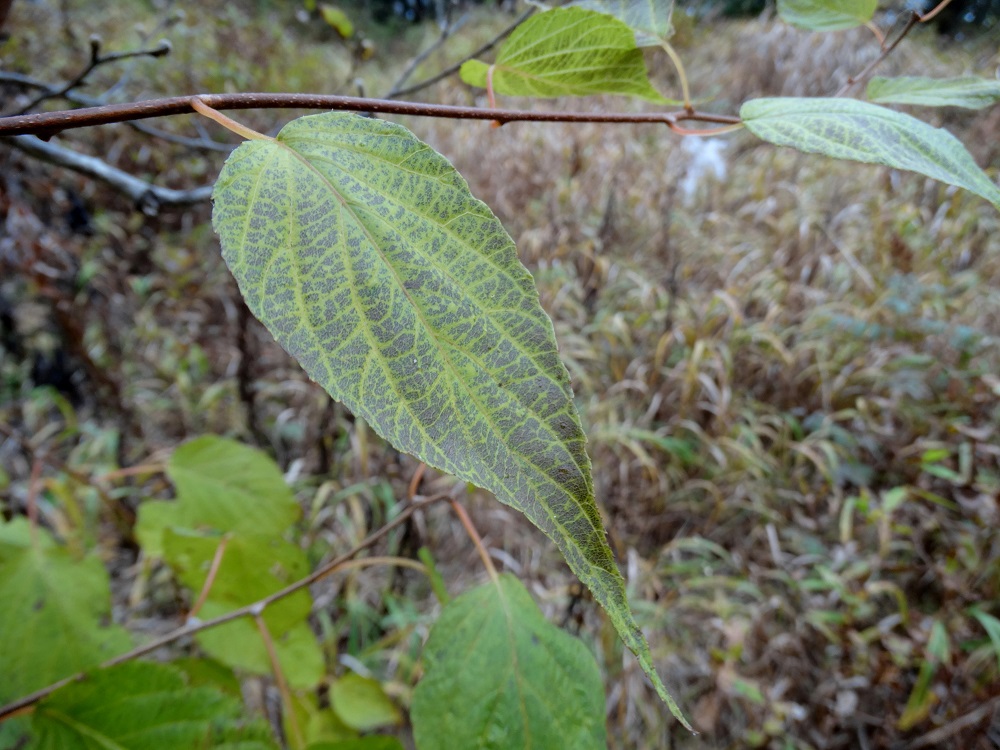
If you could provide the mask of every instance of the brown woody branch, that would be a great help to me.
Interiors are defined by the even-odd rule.
[[[194,111],[192,101],[196,98],[215,110],[295,108],[302,109],[333,110],[457,119],[487,120],[502,123],[521,121],[588,123],[653,123],[664,124],[673,129],[682,121],[695,121],[725,125],[740,124],[737,116],[691,111],[656,113],[596,113],[511,110],[427,104],[344,96],[280,93],[236,93],[232,94],[212,94],[154,99],[131,103],[106,105],[72,110],[14,116],[0,118],[0,136],[32,134],[47,138],[69,129],[189,113]]]

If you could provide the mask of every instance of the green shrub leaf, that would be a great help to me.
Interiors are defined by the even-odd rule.
[[[450,750],[454,748],[572,748],[576,750],[606,750],[603,679],[592,655],[583,643],[548,622],[521,583],[514,577],[504,573],[496,584],[488,583],[462,594],[445,607],[432,629],[424,650],[425,675],[415,689],[411,710],[415,740],[419,750]]]
[[[228,538],[211,588],[199,616],[205,619],[213,618],[257,601],[307,575],[309,568],[305,554],[298,548],[274,536],[241,534]],[[295,688],[307,688],[316,685],[325,673],[323,656],[306,621],[312,606],[311,595],[304,589],[267,606],[263,614],[286,679]],[[271,674],[272,668],[266,647],[256,626],[248,617],[201,632],[195,637],[204,651],[226,665],[258,674]],[[221,540],[220,536],[206,535],[169,527],[164,534],[164,558],[175,571],[180,581],[196,594],[201,591]]]
[[[330,701],[333,711],[348,727],[363,732],[398,724],[403,720],[400,711],[386,694],[378,681],[355,674],[349,673],[334,681],[330,688]]]
[[[304,117],[286,125],[276,139],[245,142],[229,158],[215,187],[213,220],[227,261],[251,310],[315,380],[396,447],[435,467],[493,492],[501,501],[518,509],[555,541],[575,573],[590,587],[666,701],[677,711],[654,671],[648,647],[633,619],[596,505],[585,439],[572,399],[568,374],[558,355],[552,324],[540,306],[532,278],[518,260],[514,244],[490,209],[471,195],[464,180],[445,159],[400,126],[341,112]]]
[[[748,101],[741,108],[740,115],[748,129],[755,135],[769,142],[836,158],[883,165],[915,172],[968,190],[988,200],[1000,209],[1000,190],[976,164],[964,146],[946,130],[933,127],[913,117],[865,102],[836,98],[801,99],[797,98],[767,98]]]
[[[34,528],[23,518],[16,518],[8,523],[0,523],[0,682],[0,704],[96,665],[130,649],[130,636],[121,627],[103,625],[110,613],[109,579],[103,565],[95,554],[76,560],[65,548],[57,546],[46,529]]]
[[[632,95],[662,104],[668,101],[650,85],[642,51],[637,47],[635,35],[629,26],[610,16],[580,8],[560,8],[533,16],[519,26],[504,43],[493,66],[492,88],[499,94],[538,97],[583,96],[604,93]],[[485,89],[490,65],[476,60],[465,62],[459,72],[464,82]]]
[[[39,703],[34,713],[33,726],[39,738],[34,750],[175,750],[182,748],[229,750],[271,750],[275,747],[266,723],[259,721],[245,723],[239,718],[242,712],[242,702],[209,687],[192,687],[186,682],[182,673],[168,665],[136,661],[93,672],[86,680],[60,689]]]
[[[899,104],[934,107],[952,106],[973,109],[983,109],[1000,101],[1000,80],[968,76],[945,79],[938,79],[926,77],[897,77],[893,78],[875,77],[869,82],[866,93],[869,100],[879,103]]]
[[[626,24],[635,32],[636,42],[639,46],[649,46],[658,45],[667,40],[674,34],[671,19],[674,4],[672,0],[575,0],[560,7],[577,7],[609,15]],[[533,5],[546,9],[552,7],[544,3],[528,0]]]
[[[264,453],[234,441],[214,436],[205,436],[186,443],[175,450],[168,464],[167,471],[176,488],[178,500],[146,502],[140,506],[137,528],[137,536],[146,554],[160,558],[163,553],[163,530],[169,527],[193,529],[208,528],[222,533],[246,531],[255,534],[281,535],[300,516],[300,509],[276,464]]]
[[[877,0],[777,0],[778,15],[786,22],[800,28],[815,31],[833,31],[853,28],[871,21],[877,6]]]

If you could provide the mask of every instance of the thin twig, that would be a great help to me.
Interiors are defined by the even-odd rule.
[[[187,615],[189,619],[196,617],[198,613],[206,601],[217,576],[229,540],[229,536],[225,534],[221,539],[214,554],[210,567],[201,591],[195,603]]]
[[[384,98],[391,99],[399,95],[406,82],[419,66],[448,40],[450,36],[459,30],[468,19],[470,13],[466,12],[453,24],[448,19],[441,28],[441,33],[432,44],[411,59],[399,77]]]
[[[235,145],[212,140],[203,134],[199,137],[189,137],[162,130],[142,122],[129,122],[124,123],[139,132],[164,141],[194,149],[210,150],[228,153],[235,149]],[[8,71],[0,71],[0,83],[7,83],[50,92],[52,98],[56,96],[57,88],[51,84],[19,73]],[[76,90],[63,93],[62,98],[75,104],[91,107],[105,105],[106,101],[100,98],[83,94]],[[195,128],[200,130],[200,118],[194,121]]]
[[[451,497],[451,493],[443,493],[415,500],[404,508],[398,516],[367,537],[353,548],[322,566],[308,576],[251,604],[244,606],[212,619],[203,621],[193,620],[163,636],[100,664],[97,668],[104,669],[143,656],[183,638],[213,627],[245,617],[261,615],[269,605],[305,588],[335,571],[346,562],[384,537],[392,530],[406,521],[414,512]],[[0,708],[0,722],[24,711],[63,686],[86,678],[86,673],[79,673],[38,690]]]
[[[523,13],[509,26],[488,42],[461,60],[431,77],[409,87],[398,91],[386,98],[390,99],[410,95],[433,85],[449,77],[460,70],[463,64],[489,51],[514,31],[518,26],[535,12],[536,7],[531,7]]]
[[[856,84],[865,80],[874,70],[879,65],[889,56],[898,45],[921,20],[921,16],[914,11],[897,37],[887,45],[883,45],[880,54],[859,73],[848,78],[848,80],[834,96],[842,97]]]
[[[673,127],[680,121],[696,121],[725,125],[741,123],[737,116],[691,111],[649,113],[532,111],[455,106],[329,95],[278,93],[236,93],[232,94],[212,94],[154,99],[131,103],[107,105],[89,108],[0,118],[0,136],[32,134],[48,137],[69,129],[189,113],[195,110],[192,101],[196,98],[214,110],[255,109],[310,109],[364,112],[456,119],[495,120],[503,123],[519,121],[587,123],[639,123],[662,124]]]
[[[101,42],[98,37],[92,37],[90,41],[91,47],[91,57],[89,63],[75,76],[69,81],[57,89],[46,91],[38,95],[15,114],[22,115],[32,110],[39,104],[51,98],[62,97],[85,82],[86,78],[98,67],[102,65],[126,59],[142,56],[158,57],[168,54],[171,50],[170,43],[164,40],[154,48],[126,51],[101,55]]]
[[[305,741],[294,707],[291,694],[278,657],[271,634],[261,614],[255,613],[253,617],[257,628],[267,651],[273,675],[277,684],[294,736],[296,748],[304,747]]]
[[[452,498],[450,503],[454,511],[459,518],[467,533],[477,550],[492,581],[496,583],[499,577],[496,569],[482,540],[465,509],[456,499]]]

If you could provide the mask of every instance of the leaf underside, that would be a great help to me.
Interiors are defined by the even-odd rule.
[[[490,209],[471,195],[464,180],[444,158],[399,125],[342,112],[303,117],[285,126],[276,140],[246,142],[230,156],[215,187],[213,221],[227,261],[251,310],[315,381],[367,422],[390,444],[435,467],[491,491],[503,502],[519,510],[554,540],[575,573],[589,586],[662,696],[676,710],[653,668],[648,647],[632,616],[597,510],[584,435],[572,399],[568,373],[559,358],[552,325],[542,309],[530,274],[518,261],[514,244]]]
[[[1000,80],[967,76],[958,78],[939,79],[924,77],[897,77],[893,78],[875,77],[869,82],[866,93],[869,100],[873,102],[938,107],[945,106],[960,107],[970,109],[981,109],[1000,102]]]
[[[493,68],[492,85],[495,92],[506,95],[540,97],[581,96],[605,93],[630,95],[661,103],[668,101],[650,85],[642,51],[637,46],[634,31],[614,17],[581,8],[559,8],[533,16],[519,26],[504,43],[492,66],[477,60],[465,62],[459,72],[464,82],[482,88],[488,87],[488,69]]]
[[[850,29],[868,23],[873,16],[877,6],[877,0],[778,0],[777,7],[779,16],[786,22],[803,29],[815,31],[833,31]]]
[[[672,0],[574,0],[561,7],[576,7],[609,15],[626,24],[635,32],[636,42],[639,46],[659,45],[668,40],[673,34],[671,19],[674,4]],[[551,5],[535,0],[527,0],[532,4],[547,10]]]
[[[842,159],[882,165],[915,172],[968,190],[986,199],[1000,209],[1000,190],[977,165],[962,143],[944,129],[935,128],[913,117],[866,102],[837,98],[830,99],[768,98],[748,101],[741,107],[740,116],[748,130],[765,141]]]

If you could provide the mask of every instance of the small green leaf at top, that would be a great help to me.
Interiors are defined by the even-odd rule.
[[[877,7],[877,0],[778,0],[777,4],[778,14],[785,22],[803,29],[814,31],[833,31],[850,29],[868,23],[872,18]]]
[[[177,499],[173,501],[155,501],[143,503],[138,510],[137,536],[145,553],[153,557],[161,557],[163,553],[163,532],[165,528],[208,529],[221,533],[236,532],[280,536],[299,518],[300,510],[278,467],[270,457],[260,451],[231,440],[214,436],[204,436],[186,443],[175,450],[168,464],[167,473],[176,486]]]
[[[577,7],[609,15],[624,23],[634,31],[637,45],[642,46],[659,45],[668,40],[673,34],[671,19],[674,6],[673,0],[574,0],[560,7]],[[531,4],[547,10],[553,6],[536,0],[527,0]]]
[[[765,141],[811,153],[819,153],[836,158],[882,165],[915,172],[968,190],[984,198],[1000,210],[1000,190],[977,165],[963,144],[946,130],[933,127],[911,116],[866,102],[839,98],[766,98],[747,101],[741,108],[740,116],[748,130]]]
[[[967,76],[954,78],[940,79],[925,77],[896,77],[892,78],[876,77],[869,82],[866,93],[868,99],[875,103],[898,104],[933,107],[958,107],[970,109],[982,109],[1000,102],[1000,80]]]
[[[16,518],[6,523],[0,520],[0,682],[0,704],[91,667],[129,650],[132,640],[123,628],[106,622],[111,614],[109,578],[100,559],[94,554],[76,560],[65,547],[58,546],[46,529],[32,528],[28,519]]]
[[[414,691],[411,714],[417,750],[450,750],[454,748],[569,748],[576,750],[606,750],[603,682],[594,657],[583,643],[547,621],[520,581],[506,573],[497,582],[484,584],[462,594],[445,607],[432,629],[424,650],[424,675]]]
[[[32,750],[177,750],[181,748],[198,748],[202,750],[272,750],[276,748],[266,723],[260,720],[244,721],[242,702],[210,687],[193,687],[187,683],[182,672],[168,665],[135,660],[91,673],[86,680],[68,685],[56,691],[39,703],[33,715],[33,727],[39,740]]]
[[[460,72],[463,82],[486,89],[491,67],[493,91],[503,95],[541,97],[582,96],[606,93],[629,95],[660,103],[669,102],[651,86],[642,53],[637,45],[634,32],[624,23],[608,15],[580,8],[559,8],[533,16],[518,26],[502,46],[493,66],[476,59],[463,63]]]
[[[329,26],[333,28],[342,39],[348,39],[352,37],[354,33],[354,26],[348,15],[338,8],[322,2],[319,6],[320,13],[323,19]]]

